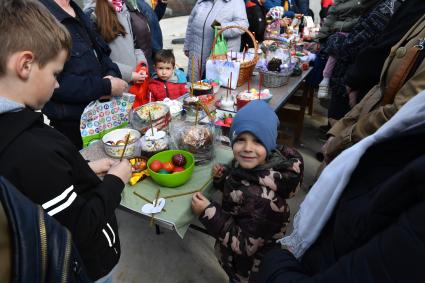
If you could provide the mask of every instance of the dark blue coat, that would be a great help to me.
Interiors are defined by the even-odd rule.
[[[120,72],[117,66],[108,58],[110,51],[107,45],[95,31],[89,19],[82,11],[77,4],[72,1],[70,3],[78,17],[73,18],[52,0],[38,0],[44,4],[55,17],[65,26],[72,36],[72,48],[69,60],[65,63],[63,71],[58,77],[60,87],[55,90],[51,99],[43,109],[43,113],[47,115],[51,120],[58,120],[79,121],[84,108],[92,101],[111,93],[111,84],[109,79],[103,79],[104,76],[110,75],[121,78]],[[87,32],[81,32],[84,28]]]
[[[159,0],[154,11],[144,0],[138,0],[138,7],[143,15],[147,18],[151,32],[152,49],[154,53],[162,49],[163,49],[163,41],[162,32],[159,24],[159,20],[161,20],[165,13],[166,7],[167,5],[163,3]]]
[[[322,282],[326,283],[383,282],[424,282],[425,274],[424,264],[425,260],[425,149],[425,126],[418,129],[375,145],[368,149],[361,159],[342,195],[331,217],[316,241],[306,252],[299,263],[289,252],[281,249],[273,251],[264,257],[260,271],[263,279],[258,282],[276,283],[281,282]]]

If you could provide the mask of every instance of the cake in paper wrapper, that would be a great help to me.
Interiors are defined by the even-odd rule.
[[[214,139],[213,130],[212,126],[208,124],[202,125],[184,124],[183,126],[181,123],[180,127],[172,127],[172,136],[175,141],[175,146],[179,149],[186,150],[190,152],[194,155],[196,164],[204,164],[210,162],[213,158],[213,143]]]
[[[168,126],[171,120],[170,110],[168,106],[163,103],[157,102],[152,102],[147,104],[146,104],[134,109],[130,113],[130,123],[132,127],[138,130],[143,134],[148,130],[150,126],[150,122],[149,113],[150,113],[152,120],[153,127],[167,131],[168,130]]]

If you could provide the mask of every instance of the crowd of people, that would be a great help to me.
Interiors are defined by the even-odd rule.
[[[321,46],[306,83],[318,88],[319,99],[328,101],[327,141],[323,145],[323,170],[295,215],[293,233],[286,235],[290,212],[287,201],[301,189],[304,171],[304,158],[293,148],[277,144],[279,120],[275,112],[262,100],[253,101],[237,112],[229,132],[233,157],[231,164],[214,164],[212,172],[214,187],[222,192],[221,204],[210,200],[199,192],[192,195],[192,209],[211,236],[215,237],[218,260],[232,282],[421,282],[425,276],[422,266],[425,255],[424,211],[425,125],[425,2],[421,0],[322,0],[322,25],[317,40]],[[110,159],[85,161],[79,152],[82,147],[80,119],[84,109],[90,102],[122,95],[131,85],[144,84],[150,102],[178,98],[186,93],[187,76],[176,66],[173,51],[164,49],[159,21],[164,16],[167,0],[158,0],[148,4],[143,0],[86,0],[83,9],[72,0],[1,0],[0,5],[0,126],[0,236],[0,282],[111,282],[121,254],[118,226],[115,214],[124,187],[131,177],[131,166],[128,160],[117,161]],[[257,41],[263,40],[267,11],[276,6],[283,6],[282,27],[286,25],[286,18],[311,14],[308,0],[200,0],[195,3],[187,24],[184,52],[189,59],[188,70],[199,69],[190,80],[204,79],[206,62],[212,51],[215,31],[231,26],[239,26],[254,31]],[[222,33],[230,50],[242,50],[245,46],[243,29],[229,28]],[[50,126],[44,123],[43,114],[49,118]]]

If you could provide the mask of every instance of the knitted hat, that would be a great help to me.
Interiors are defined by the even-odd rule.
[[[250,102],[239,111],[237,113],[233,121],[230,131],[230,137],[232,141],[232,146],[239,135],[245,132],[248,132],[254,135],[263,145],[269,153],[276,148],[277,132],[277,128],[279,124],[279,120],[274,111],[270,108],[266,102],[259,100],[255,100]]]

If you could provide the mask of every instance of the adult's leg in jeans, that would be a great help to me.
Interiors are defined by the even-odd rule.
[[[78,150],[82,149],[83,143],[82,145],[82,140],[80,130],[80,122],[78,121],[69,121],[55,120],[51,120],[50,123],[51,126],[56,129],[67,137],[75,146]]]
[[[350,107],[348,101],[348,95],[345,89],[345,86],[341,85],[337,86],[332,86],[332,82],[331,84],[331,98],[329,103],[328,114],[328,119],[333,119],[338,120],[345,116],[345,114],[349,112],[351,108]]]

